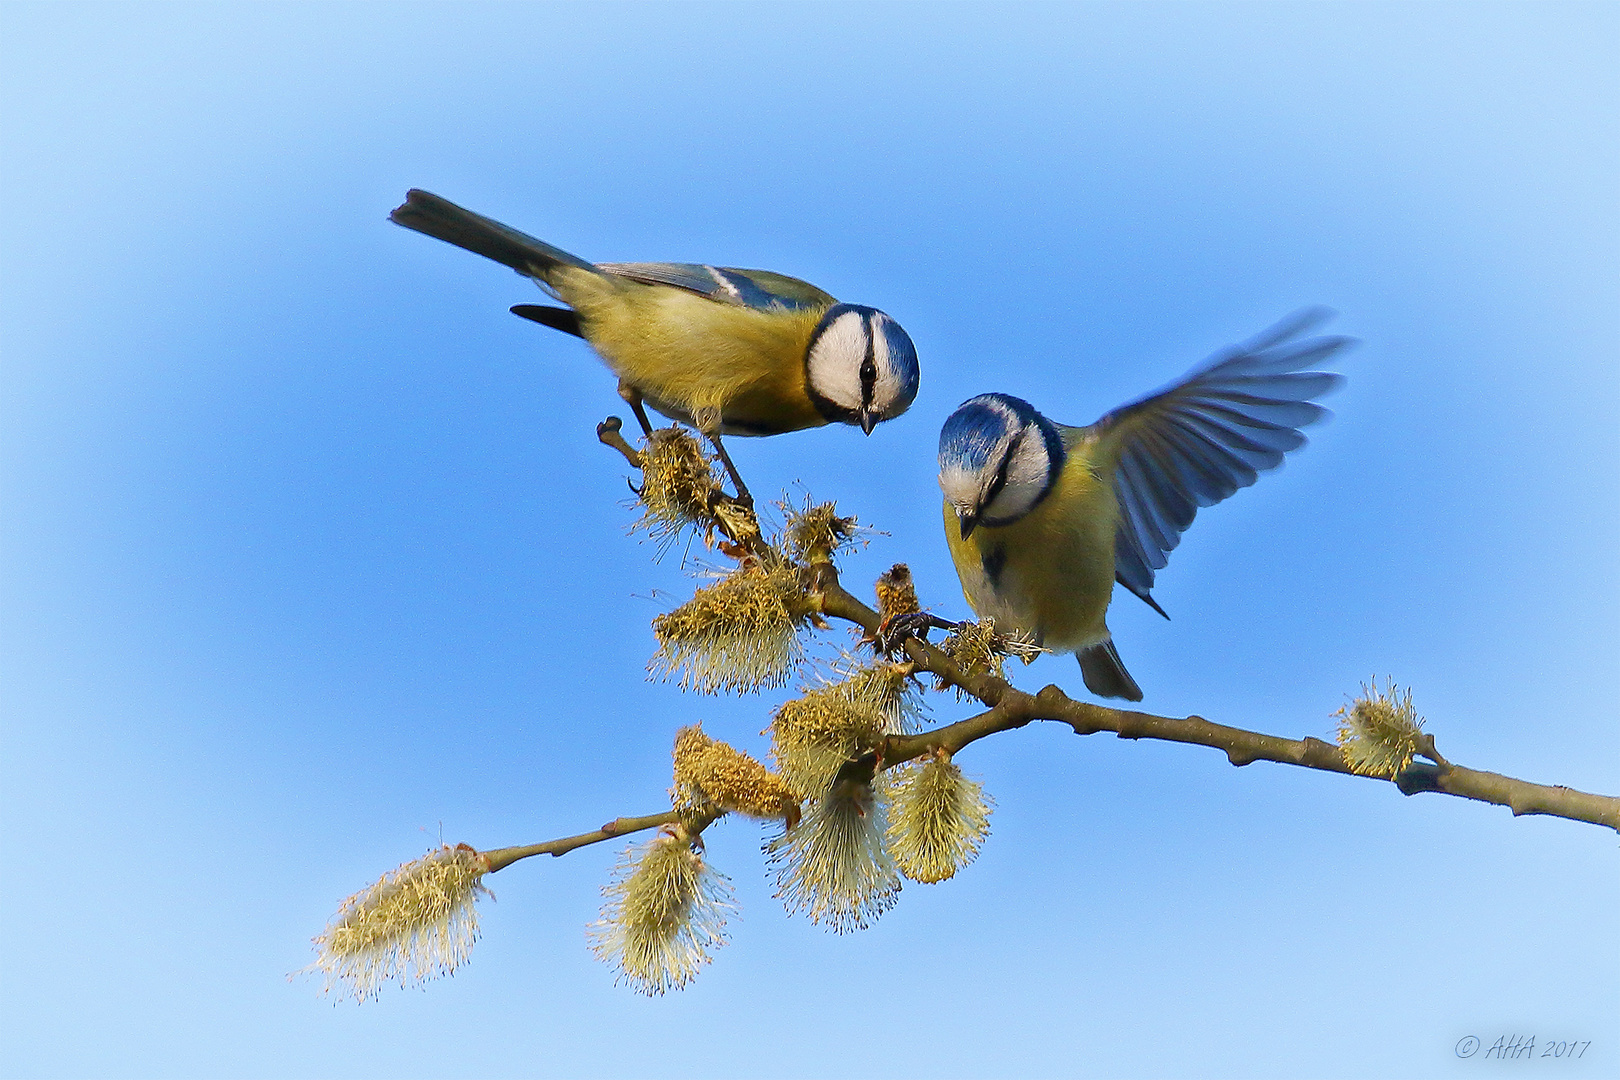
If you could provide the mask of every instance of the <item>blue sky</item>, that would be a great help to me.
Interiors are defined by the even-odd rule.
[[[1081,424],[1307,303],[1338,309],[1334,330],[1359,337],[1330,421],[1282,471],[1198,518],[1155,590],[1173,623],[1124,595],[1110,623],[1149,708],[1295,737],[1329,735],[1332,712],[1373,673],[1409,685],[1444,754],[1461,764],[1589,790],[1620,793],[1619,505],[1620,9],[1611,4],[884,6],[11,5],[0,8],[0,688],[4,824],[0,1071],[9,1076],[1470,1076],[1495,1066],[1453,1054],[1462,1036],[1591,1040],[1566,1075],[1611,1075],[1620,1057],[1620,852],[1606,830],[1275,765],[1233,769],[1214,751],[1031,728],[979,744],[959,759],[999,802],[983,857],[951,883],[911,887],[872,931],[842,939],[781,912],[747,822],[716,826],[708,846],[744,906],[731,943],[690,990],[650,1002],[616,986],[583,941],[616,851],[609,844],[496,874],[473,964],[448,981],[336,1008],[292,972],[341,898],[440,839],[489,847],[549,839],[664,806],[672,732],[691,721],[754,752],[775,701],[697,698],[644,678],[652,618],[692,584],[626,531],[624,465],[592,433],[619,400],[584,346],[505,313],[538,294],[508,271],[385,222],[409,186],[425,187],[595,260],[692,260],[782,270],[893,314],[917,341],[924,377],[914,408],[867,440],[849,428],[730,443],[756,493],[809,490],[884,532],[844,567],[852,588],[904,559],[939,614],[966,615],[941,537],[933,454],[940,422],[965,397],[999,389]],[[1016,672],[1021,685],[1084,691],[1066,656]],[[938,697],[941,723],[970,711]]]

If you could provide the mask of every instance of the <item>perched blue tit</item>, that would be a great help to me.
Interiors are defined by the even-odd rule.
[[[920,375],[914,344],[899,324],[878,309],[843,303],[804,281],[771,272],[685,263],[593,264],[430,193],[413,189],[390,216],[394,222],[495,260],[528,277],[567,308],[519,304],[513,313],[585,339],[618,377],[620,393],[632,405],[644,429],[650,429],[641,402],[668,417],[689,423],[706,434],[771,435],[839,422],[859,426],[866,432],[906,411],[916,395]]]
[[[1113,411],[1086,428],[1056,424],[1017,397],[992,392],[967,401],[944,423],[937,457],[948,545],[968,603],[979,616],[993,616],[999,629],[1020,633],[1054,651],[1076,653],[1087,688],[1101,696],[1140,701],[1143,693],[1121,662],[1105,620],[1116,580],[1164,615],[1151,593],[1154,579],[1198,511],[1230,497],[1307,441],[1299,429],[1328,415],[1314,400],[1341,384],[1340,375],[1306,370],[1350,345],[1352,339],[1326,336],[1299,340],[1329,314],[1319,309],[1300,313],[1247,343],[1220,352],[1176,384]]]

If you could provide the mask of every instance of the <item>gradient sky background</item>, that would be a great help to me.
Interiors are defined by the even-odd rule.
[[[386,223],[408,186],[425,187],[595,260],[686,259],[783,270],[895,315],[918,343],[924,382],[913,410],[866,440],[848,427],[730,444],[757,493],[806,489],[887,532],[844,566],[854,589],[904,559],[936,612],[966,614],[940,534],[934,451],[940,422],[966,396],[1001,389],[1081,424],[1307,303],[1337,308],[1333,330],[1360,337],[1330,421],[1283,470],[1198,519],[1156,589],[1170,624],[1124,594],[1110,621],[1150,708],[1296,737],[1330,735],[1333,711],[1373,673],[1405,683],[1452,761],[1545,782],[1620,793],[1620,429],[1620,7],[1605,5],[648,6],[9,4],[0,7],[0,269],[4,778],[0,1071],[9,1076],[1476,1076],[1501,1066],[1453,1054],[1463,1036],[1591,1040],[1583,1061],[1524,1063],[1525,1074],[1612,1075],[1620,1058],[1620,849],[1608,830],[1267,763],[1234,770],[1212,750],[1073,735],[1045,724],[979,744],[959,760],[999,801],[983,857],[950,884],[912,886],[872,931],[841,938],[781,912],[746,821],[711,829],[710,851],[744,906],[731,943],[688,991],[649,1001],[616,985],[584,944],[616,846],[521,863],[495,876],[474,961],[452,979],[336,1008],[295,972],[340,899],[443,838],[488,847],[550,839],[665,806],[671,734],[690,721],[753,751],[775,701],[696,698],[644,678],[652,618],[692,585],[627,532],[625,465],[592,431],[620,402],[584,346],[506,314],[539,294],[505,269]],[[1084,689],[1067,656],[1016,672],[1020,685]],[[935,697],[941,723],[972,711]]]

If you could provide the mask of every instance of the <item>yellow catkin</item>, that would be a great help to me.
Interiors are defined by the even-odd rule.
[[[638,498],[644,514],[634,527],[646,530],[663,548],[687,526],[712,527],[713,520],[709,498],[717,486],[711,461],[691,434],[678,426],[656,430],[647,437],[642,453],[642,487]]]
[[[811,505],[807,498],[805,507],[799,508],[785,502],[779,504],[785,519],[781,543],[794,558],[804,561],[828,559],[835,553],[850,546],[856,539],[860,531],[855,517],[839,517],[834,503]]]
[[[891,805],[887,834],[889,849],[901,872],[914,881],[930,883],[946,880],[975,859],[988,832],[991,803],[978,783],[967,778],[948,757],[933,757],[925,763],[894,770],[898,774],[891,787]]]
[[[917,685],[911,677],[916,667],[908,662],[879,662],[869,665],[854,663],[834,668],[844,678],[824,686],[856,704],[875,709],[885,717],[884,734],[910,734],[920,729],[923,706]]]
[[[888,620],[896,616],[918,612],[920,607],[911,572],[905,563],[896,563],[876,580],[875,589],[879,613],[882,619]]]
[[[884,847],[885,807],[881,792],[864,783],[842,782],[815,802],[798,827],[786,831],[765,847],[776,870],[778,895],[790,913],[805,912],[813,922],[840,933],[863,929],[896,903],[902,880]]]
[[[411,985],[450,974],[466,961],[478,936],[477,894],[489,892],[480,884],[489,867],[481,855],[467,844],[440,847],[419,859],[402,865],[345,901],[326,929],[314,939],[318,958],[305,972],[325,975],[325,990],[362,1001],[376,997],[388,982]]]
[[[679,827],[663,829],[652,841],[626,849],[610,883],[602,889],[605,900],[600,919],[586,929],[597,956],[619,970],[621,979],[641,993],[652,996],[685,986],[710,959],[710,950],[726,943],[725,915],[734,909],[727,879],[712,869]]]
[[[1020,637],[1004,635],[997,632],[994,618],[988,616],[976,622],[960,624],[947,635],[940,647],[949,656],[969,675],[1004,677],[1004,659],[1009,656],[1016,657],[1028,664],[1043,651],[1041,647]],[[959,687],[956,692],[959,700],[965,692]],[[937,688],[943,690],[946,684],[941,679]]]
[[[960,624],[950,632],[941,644],[941,649],[949,656],[969,675],[984,675],[1003,676],[1003,655],[995,649],[996,638],[994,618],[987,617],[977,622]]]
[[[673,752],[674,787],[672,797],[677,809],[697,811],[715,808],[764,819],[785,819],[791,825],[798,821],[800,814],[799,801],[785,781],[750,756],[706,735],[698,724],[677,731]]]
[[[827,791],[843,764],[876,746],[886,733],[887,719],[871,702],[853,700],[839,683],[805,691],[800,697],[784,703],[776,709],[771,726],[772,751],[779,773],[801,800],[808,802],[819,798]]]
[[[710,586],[698,590],[692,599],[674,611],[656,617],[651,624],[660,646],[649,667],[666,678],[679,672],[681,687],[701,693],[735,692],[741,694],[784,683],[802,654],[797,634],[812,610],[800,582],[798,569],[785,563],[770,567],[752,561]]]
[[[1419,747],[1423,723],[1412,704],[1410,690],[1401,691],[1392,681],[1382,690],[1375,679],[1362,686],[1362,695],[1333,714],[1339,718],[1338,739],[1344,759],[1356,773],[1392,779],[1409,766]]]

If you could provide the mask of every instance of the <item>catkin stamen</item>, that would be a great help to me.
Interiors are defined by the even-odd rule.
[[[475,900],[479,894],[490,895],[481,882],[489,867],[481,855],[467,844],[439,848],[392,871],[367,888],[347,899],[324,931],[314,939],[318,958],[306,971],[325,975],[325,992],[351,996],[357,1001],[372,999],[391,981],[406,987],[451,974],[467,960],[479,934]]]
[[[726,913],[735,910],[727,879],[709,867],[682,828],[663,829],[652,841],[626,849],[610,883],[602,889],[605,899],[600,919],[586,929],[597,956],[619,970],[621,978],[638,992],[652,996],[685,986],[710,959],[710,950],[726,943]]]
[[[734,692],[740,694],[783,684],[803,654],[797,634],[813,610],[803,589],[796,566],[784,563],[769,567],[751,561],[712,585],[698,590],[691,600],[673,611],[655,617],[652,626],[660,646],[649,667],[666,678],[679,673],[682,688],[702,693]]]
[[[1344,760],[1356,773],[1392,779],[1408,767],[1421,746],[1423,720],[1417,713],[1412,703],[1410,690],[1401,691],[1392,681],[1381,690],[1375,678],[1362,686],[1362,695],[1333,714],[1339,718],[1338,739]]]

